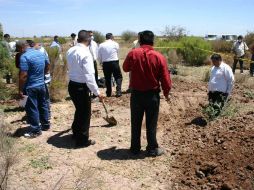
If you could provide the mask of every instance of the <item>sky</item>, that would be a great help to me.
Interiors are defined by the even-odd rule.
[[[8,33],[12,36],[21,37],[26,37],[48,35],[68,36],[72,33],[78,33],[79,29],[96,30],[104,33],[111,32],[116,35],[120,35],[124,30],[131,30],[137,32],[149,29],[160,35],[166,26],[180,26],[186,28],[189,35],[205,36],[207,34],[218,34],[216,35],[229,34],[244,35],[249,31],[254,31],[254,0],[143,0],[72,0],[0,0],[0,20],[4,29],[4,33]]]

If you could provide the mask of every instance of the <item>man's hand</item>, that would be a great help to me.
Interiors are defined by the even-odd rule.
[[[19,91],[18,98],[20,99],[24,99],[24,95],[22,91]]]
[[[167,102],[167,103],[171,103],[171,102],[172,97],[170,93],[169,95],[165,96],[165,98]]]
[[[100,102],[103,102],[105,98],[104,96],[100,94],[98,97]]]

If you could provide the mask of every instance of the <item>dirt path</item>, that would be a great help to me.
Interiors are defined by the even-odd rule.
[[[10,189],[85,189],[104,189],[108,190],[123,189],[177,189],[181,190],[188,189],[240,189],[254,190],[253,152],[254,138],[254,112],[247,110],[234,119],[221,119],[202,127],[202,116],[200,104],[206,104],[206,84],[199,82],[187,82],[183,80],[175,80],[174,99],[169,106],[162,98],[158,128],[158,138],[161,145],[167,151],[166,155],[158,158],[147,158],[144,153],[137,157],[128,154],[130,139],[130,122],[129,95],[125,95],[119,99],[113,98],[106,100],[112,113],[120,124],[115,127],[109,127],[102,118],[105,114],[101,103],[94,103],[90,135],[92,139],[96,140],[97,144],[91,147],[82,149],[73,149],[70,127],[72,122],[74,109],[71,101],[52,104],[52,130],[44,133],[37,139],[30,140],[19,137],[27,126],[24,121],[19,120],[24,116],[24,112],[12,112],[6,113],[6,122],[11,123],[16,134],[18,143],[17,147],[19,154],[18,161],[10,172],[9,185]],[[242,97],[242,89],[238,89],[235,96],[237,102],[245,102],[246,98]],[[146,145],[145,128],[144,124],[142,136],[143,151]],[[253,100],[249,100],[247,105],[254,105]]]

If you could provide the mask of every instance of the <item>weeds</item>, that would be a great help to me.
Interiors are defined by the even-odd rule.
[[[64,100],[67,95],[67,61],[64,55],[63,60],[60,59],[58,50],[53,48],[48,48],[50,49],[47,49],[49,56],[51,66],[50,69],[52,80],[50,87],[50,92],[51,100],[55,102]]]
[[[209,103],[209,105],[203,108],[203,113],[206,117],[208,121],[212,121],[221,117],[226,117],[231,118],[236,116],[236,115],[239,111],[239,106],[236,104],[232,102],[227,102],[223,108],[222,104],[218,103]]]
[[[29,165],[34,168],[37,169],[41,169],[45,170],[52,169],[52,167],[49,162],[49,157],[47,156],[42,156],[41,158],[37,159],[33,159],[31,160]]]
[[[3,119],[3,115],[4,114],[0,113],[0,117],[1,121],[0,126],[0,190],[4,190],[8,189],[8,185],[9,171],[16,161],[16,153],[14,147],[14,145],[15,141],[7,135],[9,130],[9,126],[4,123]]]
[[[204,72],[202,80],[204,82],[209,82],[211,73],[211,71],[212,70],[208,69]]]
[[[244,96],[252,100],[253,98],[254,100],[254,92],[250,90],[246,90],[244,93]]]

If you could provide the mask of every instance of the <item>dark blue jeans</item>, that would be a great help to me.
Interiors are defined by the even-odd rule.
[[[27,89],[26,92],[26,93],[28,97],[26,105],[26,111],[29,123],[31,128],[31,132],[35,132],[34,133],[41,131],[41,127],[43,127],[45,129],[49,129],[50,127],[49,119],[48,106],[46,98],[47,93],[46,90],[45,85],[43,85],[36,87]]]

